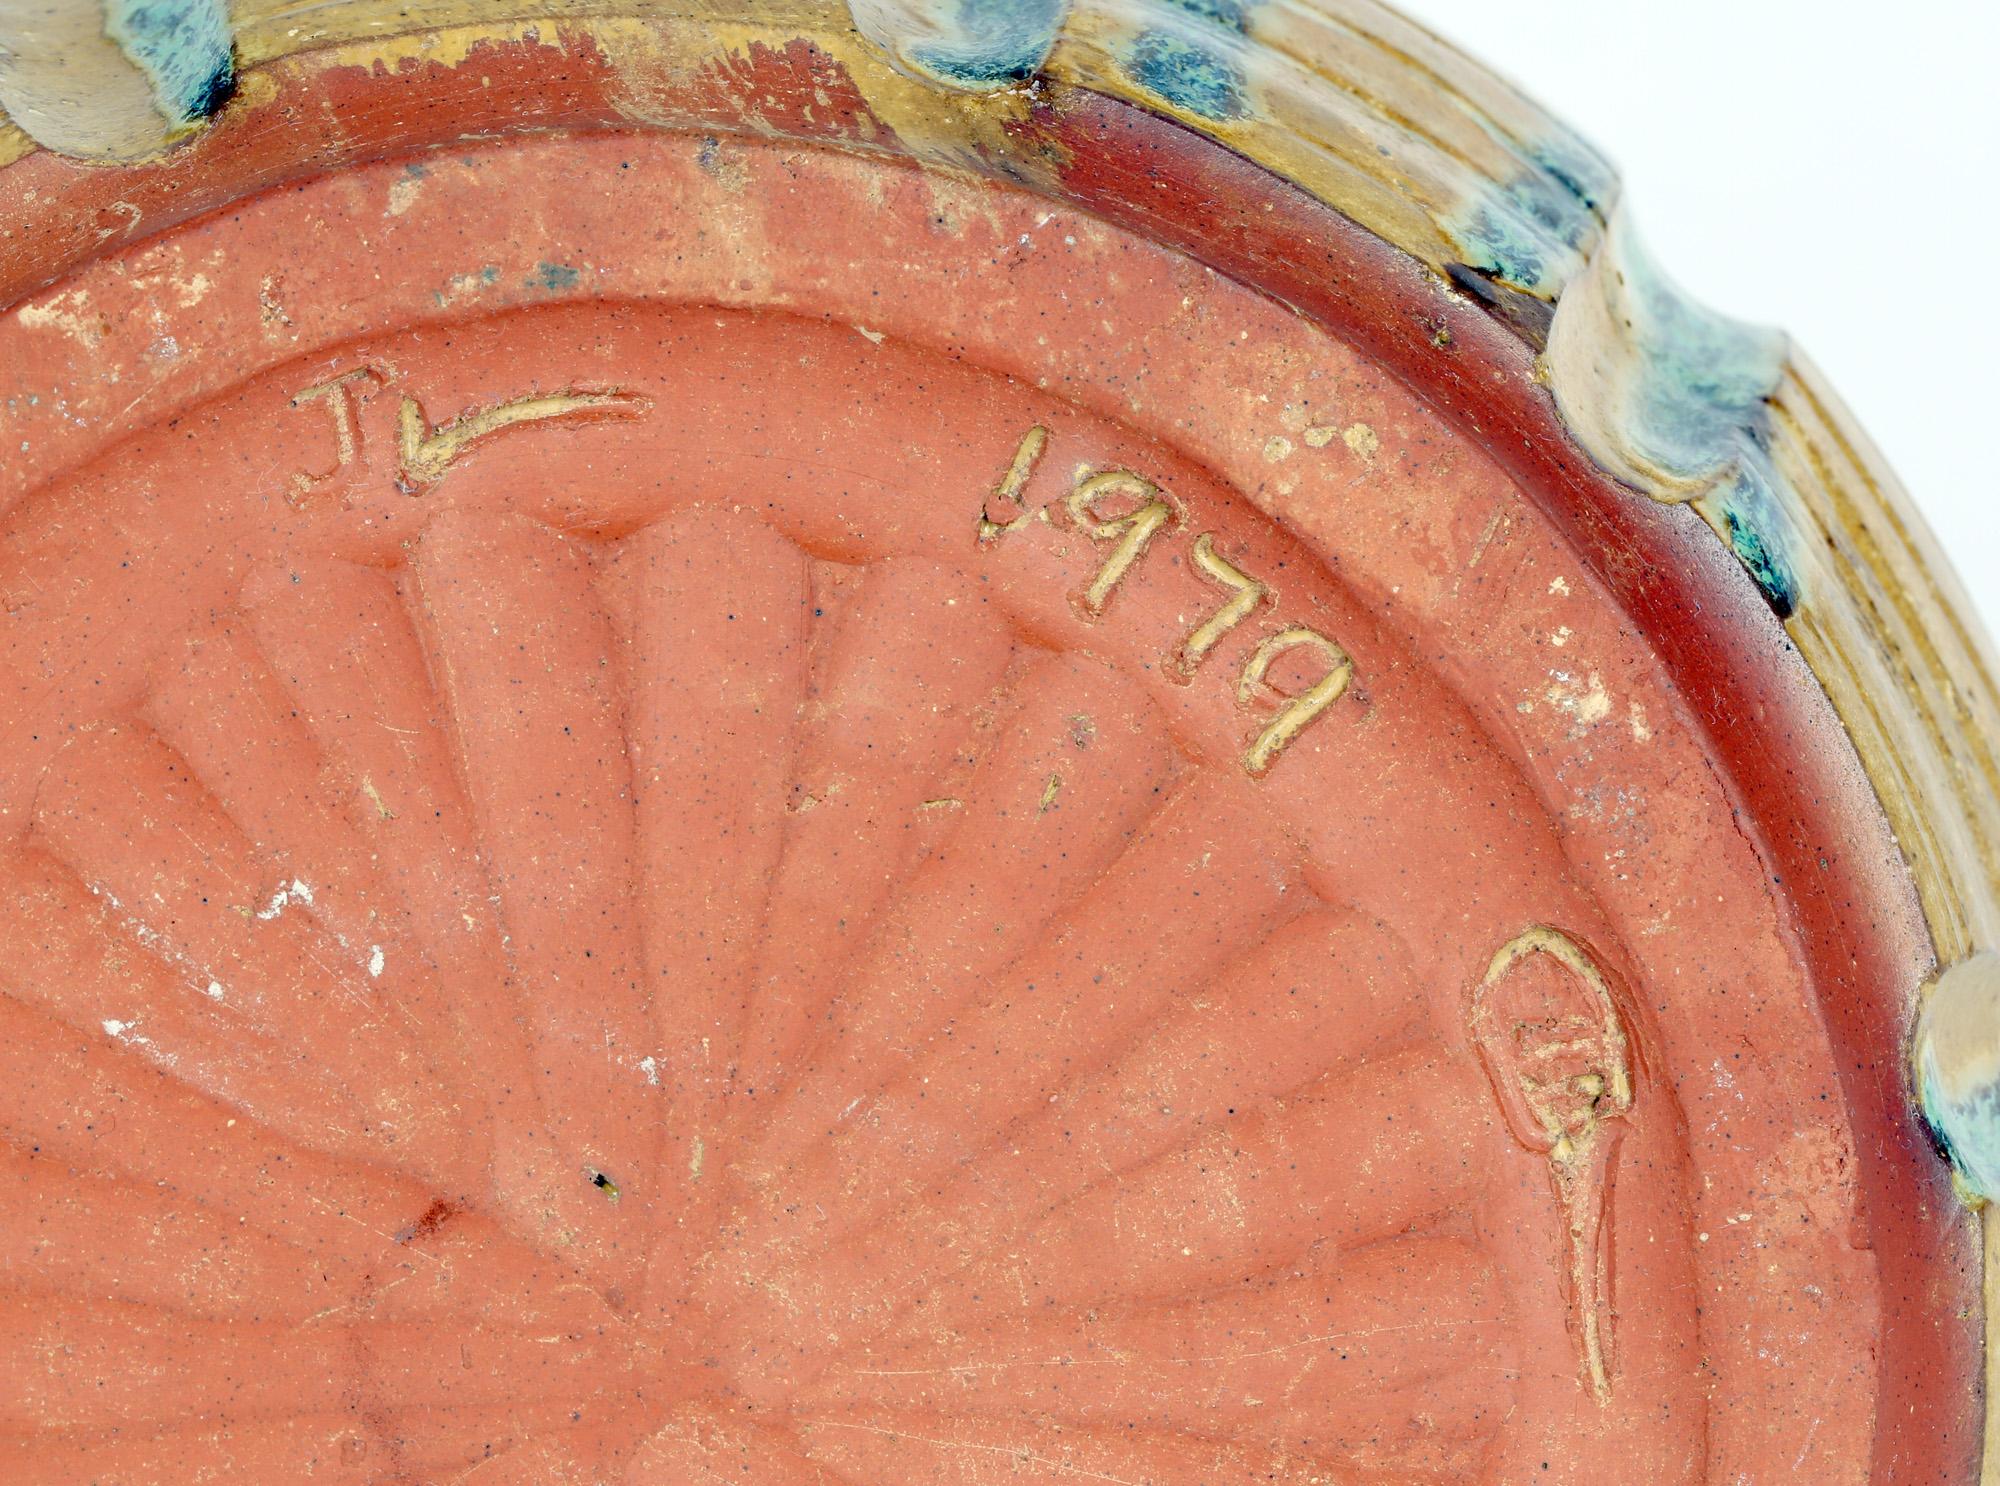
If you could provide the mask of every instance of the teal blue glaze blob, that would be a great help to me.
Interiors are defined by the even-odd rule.
[[[1706,308],[1662,275],[1622,214],[1618,214],[1592,246],[1587,275],[1563,284],[1547,340],[1547,378],[1569,429],[1603,469],[1663,502],[1690,503],[1724,541],[1776,616],[1787,620],[1800,609],[1812,557],[1803,544],[1800,499],[1773,456],[1773,400],[1784,379],[1791,346],[1782,332],[1738,321]]]
[[[1069,0],[848,0],[855,27],[905,67],[951,87],[979,93],[1024,85],[1040,73],[1061,35],[1069,10]],[[1118,44],[1118,63],[1135,84],[1175,110],[1218,122],[1246,116],[1250,111],[1242,57],[1251,6],[1244,0],[1128,0],[1116,10],[1129,26],[1129,39]]]
[[[957,0],[956,6],[940,5],[936,9],[955,12],[934,37],[910,48],[910,56],[928,72],[969,89],[984,90],[1026,83],[1038,73],[1053,48],[1067,8],[1067,0]]]
[[[175,124],[195,123],[215,115],[235,90],[233,34],[224,0],[105,0],[105,34],[149,77],[161,113]]]
[[[1712,487],[1697,506],[1722,535],[1779,618],[1789,618],[1800,603],[1798,529],[1790,514],[1792,497],[1770,455],[1770,399],[1781,382],[1790,344],[1781,332],[1741,322],[1707,309],[1666,278],[1630,231],[1621,231],[1606,271],[1618,274],[1638,365],[1627,422],[1627,437],[1646,461],[1685,480],[1713,479]]]
[[[1925,995],[1910,1048],[1918,1103],[1934,1145],[1952,1164],[1961,1194],[1981,1203],[2000,1196],[2000,957],[1986,951],[1947,969]]]
[[[1505,184],[1490,187],[1466,202],[1453,219],[1440,224],[1457,246],[1467,268],[1541,299],[1553,300],[1580,268],[1603,230],[1616,191],[1615,175],[1608,163],[1580,138],[1564,133],[1525,144],[1503,139],[1521,162]]]
[[[570,265],[542,260],[528,279],[528,286],[554,293],[565,292],[575,288],[581,282],[581,271]]]
[[[1242,0],[1159,0],[1160,8],[1180,12],[1227,28],[1239,34],[1247,34],[1249,5]]]
[[[1934,1150],[1950,1164],[1960,1196],[1977,1206],[1989,1203],[2000,1193],[2000,1085],[1987,1084],[1961,1101],[1948,1100],[1934,1082],[1926,1082],[1919,1092],[1924,1114],[1923,1125]]]
[[[1739,469],[1736,481],[1704,498],[1698,505],[1707,520],[1716,526],[1779,619],[1789,619],[1799,606],[1800,591],[1793,549],[1793,527],[1763,470],[1747,465]]]
[[[1067,15],[1069,0],[848,0],[854,27],[904,67],[951,88],[972,92],[988,92],[1026,85],[1038,75],[1055,45]]]
[[[1248,6],[1240,0],[1164,0],[1149,8],[1156,18],[1132,39],[1123,64],[1133,81],[1174,108],[1216,123],[1246,117],[1251,111],[1241,55],[1248,30]]]

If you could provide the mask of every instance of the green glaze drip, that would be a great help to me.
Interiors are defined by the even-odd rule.
[[[1799,540],[1794,497],[1772,458],[1769,400],[1780,385],[1790,345],[1782,333],[1732,320],[1700,305],[1662,275],[1622,217],[1616,219],[1587,271],[1563,289],[1550,334],[1547,363],[1559,407],[1576,438],[1606,470],[1663,501],[1690,502],[1729,545],[1778,617],[1789,618],[1801,601]]]
[[[234,92],[233,34],[224,0],[104,0],[105,33],[149,79],[161,113],[176,125],[195,124],[214,115]]]
[[[1769,458],[1769,397],[1777,390],[1789,349],[1783,333],[1730,319],[1700,305],[1666,278],[1629,230],[1614,237],[1614,267],[1630,294],[1632,346],[1640,361],[1627,435],[1651,463],[1692,480],[1712,475],[1715,485],[1696,506],[1727,540],[1773,609],[1784,619],[1797,608],[1796,535],[1780,494],[1782,479]]]

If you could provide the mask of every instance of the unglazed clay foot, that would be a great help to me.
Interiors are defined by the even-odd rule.
[[[1979,1452],[1978,1239],[1913,1111],[1902,1043],[1923,980],[1990,934],[1992,797],[1967,757],[1994,698],[1861,445],[1777,343],[1681,304],[1607,228],[1611,183],[1593,155],[1408,23],[1366,5],[682,7],[593,20],[416,16],[355,0],[302,33],[253,8],[217,52],[190,12],[177,62],[112,28],[91,56],[140,111],[85,107],[24,61],[0,85],[26,132],[0,143],[0,1133],[0,1478],[39,1483],[739,1483],[766,1486],[1971,1482]],[[1919,1053],[1933,1116],[1976,1186],[1991,1122],[1978,970],[1946,981]],[[1687,432],[1646,421],[1691,391],[1657,381],[1697,328],[1760,393]]]

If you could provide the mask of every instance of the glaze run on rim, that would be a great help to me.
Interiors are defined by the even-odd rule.
[[[281,9],[238,14],[239,96],[192,145],[131,167],[84,166],[20,142],[0,178],[0,299],[19,303],[11,334],[74,320],[61,363],[13,360],[7,496],[32,516],[45,491],[155,423],[149,388],[174,408],[230,388],[224,338],[198,383],[181,355],[139,354],[78,424],[92,355],[125,330],[62,298],[70,276],[184,222],[211,228],[259,193],[378,160],[408,161],[418,196],[431,153],[534,131],[752,133],[1000,180],[1204,263],[1327,331],[1394,375],[1514,481],[1664,666],[1760,859],[1831,1050],[1853,1143],[1851,1246],[1874,1271],[1872,1387],[1857,1481],[1970,1480],[1977,1457],[1977,1242],[1910,1118],[1900,1050],[1915,991],[1938,957],[1957,958],[1989,931],[1982,770],[1963,770],[1974,805],[1952,820],[1926,773],[1993,705],[1984,687],[1958,687],[1947,706],[1919,700],[1925,673],[1975,642],[1932,618],[1952,605],[1916,583],[1886,618],[1845,595],[1903,571],[1904,558],[1874,547],[1827,580],[1811,537],[1846,479],[1873,480],[1867,458],[1804,374],[1778,365],[1773,399],[1738,398],[1776,453],[1760,487],[1709,478],[1737,465],[1712,441],[1683,457],[1675,440],[1557,399],[1565,289],[1596,267],[1611,187],[1601,167],[1435,43],[1368,6],[1167,7],[1193,19],[1142,25],[1145,7],[1072,11],[1027,81],[995,63],[976,94],[941,86],[938,51],[912,79],[825,7],[675,20],[634,15],[551,18],[455,29],[447,6],[402,37],[366,39],[367,4],[298,24]],[[1421,131],[1431,166],[1412,170],[1405,136],[1367,136],[1324,80],[1385,66],[1402,87],[1453,87],[1529,148]],[[483,310],[593,290],[566,259],[507,266],[497,295],[477,300],[487,259],[475,252],[465,293]],[[419,432],[438,438],[456,410],[498,404],[431,393]],[[1310,531],[1312,512],[1275,489],[1255,502],[1284,525]],[[292,262],[299,281],[344,271],[332,242]],[[260,282],[240,288],[255,309],[283,318],[289,291]],[[579,378],[559,394],[586,399],[625,390]],[[590,435],[619,437],[626,421],[607,415]],[[1222,9],[1235,41],[1204,31]],[[1290,60],[1266,71],[1259,45]],[[598,1171],[623,1203],[620,1174]]]

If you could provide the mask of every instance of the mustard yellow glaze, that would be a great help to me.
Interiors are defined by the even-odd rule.
[[[34,152],[37,147],[30,136],[7,120],[4,113],[0,113],[0,169]]]

